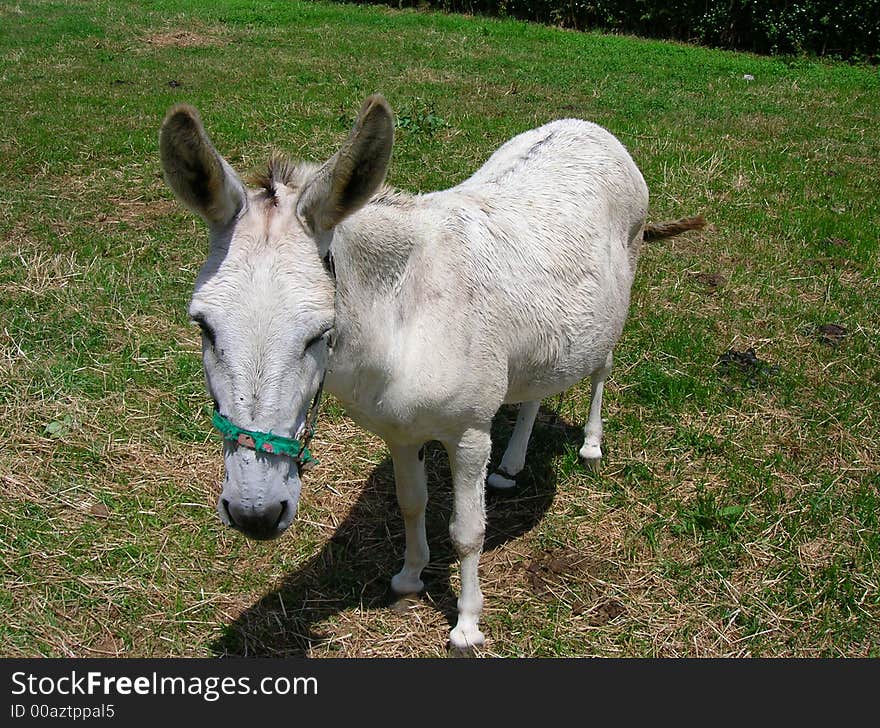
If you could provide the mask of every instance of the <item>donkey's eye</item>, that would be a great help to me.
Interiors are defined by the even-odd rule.
[[[326,329],[319,334],[309,339],[305,344],[304,351],[306,351],[312,347],[322,342],[326,342],[329,343],[330,337],[331,329]]]
[[[195,317],[191,320],[200,328],[202,334],[213,347],[216,342],[215,332],[205,319],[200,317]]]

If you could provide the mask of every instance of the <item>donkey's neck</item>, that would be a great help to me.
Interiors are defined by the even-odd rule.
[[[401,344],[401,328],[405,318],[407,292],[415,285],[410,274],[413,259],[424,247],[431,224],[428,211],[418,198],[395,195],[390,199],[375,200],[335,228],[331,249],[336,276],[335,313],[336,338],[326,377],[326,388],[342,402],[350,416],[363,426],[376,432],[384,431],[381,417],[376,420],[376,403],[383,400],[395,365],[395,353]]]
[[[419,226],[417,198],[397,192],[386,192],[378,196],[361,210],[336,228],[331,249],[339,285],[343,290],[350,287],[367,289],[381,295],[395,288],[405,268],[419,235]]]

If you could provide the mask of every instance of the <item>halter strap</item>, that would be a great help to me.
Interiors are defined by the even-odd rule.
[[[304,436],[302,440],[286,437],[269,432],[253,431],[239,427],[215,409],[212,418],[212,424],[220,432],[224,439],[234,442],[246,448],[271,454],[285,455],[291,457],[297,464],[300,470],[310,470],[319,463],[308,448],[315,433],[318,413],[324,385],[323,375],[307,416]]]

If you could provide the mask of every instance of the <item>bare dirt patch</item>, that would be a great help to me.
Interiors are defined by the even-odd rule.
[[[438,69],[425,66],[413,66],[405,71],[402,78],[408,82],[418,83],[447,84],[459,81],[460,75],[447,69]]]
[[[125,653],[125,645],[119,637],[111,633],[103,636],[90,646],[85,646],[84,650],[97,656],[119,657]]]
[[[104,229],[122,226],[139,231],[151,229],[155,226],[157,219],[173,213],[180,209],[176,201],[169,197],[165,199],[145,200],[117,199],[113,200],[114,208],[110,213],[99,213],[94,220]]]
[[[609,599],[599,603],[591,611],[587,618],[587,622],[590,626],[597,627],[602,626],[625,613],[626,609],[621,602],[615,599]]]
[[[178,48],[197,47],[209,47],[219,43],[219,39],[213,36],[193,31],[181,30],[174,30],[154,33],[146,37],[144,40],[148,45],[159,48],[172,47]]]
[[[543,601],[567,601],[575,615],[587,614],[589,623],[595,626],[602,625],[627,611],[618,600],[605,596],[603,587],[618,575],[615,566],[609,562],[571,549],[559,549],[538,553],[525,568],[528,583],[533,594]],[[578,587],[576,592],[571,590],[572,585]]]
[[[828,323],[819,326],[817,330],[817,334],[821,342],[831,346],[835,346],[841,342],[846,336],[848,331],[845,327],[838,324]]]
[[[742,119],[743,127],[755,129],[760,135],[776,136],[783,132],[787,127],[786,119],[782,116],[778,115],[771,115],[758,112],[746,115]]]
[[[716,293],[726,282],[726,278],[721,274],[716,272],[712,273],[701,272],[691,273],[692,278],[698,283],[703,286],[706,293]]]
[[[831,347],[836,347],[843,342],[848,335],[849,331],[845,326],[834,323],[824,323],[826,324],[816,325],[811,324],[800,327],[799,333],[806,337],[815,339],[821,343]]]
[[[816,539],[798,546],[798,553],[801,564],[808,569],[820,569],[828,566],[832,563],[835,553],[834,543],[830,540],[825,538],[816,538]]]

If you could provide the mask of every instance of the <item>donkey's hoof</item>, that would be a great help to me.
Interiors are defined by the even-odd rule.
[[[486,483],[488,487],[498,490],[508,490],[514,488],[517,484],[515,479],[502,474],[500,471],[492,472],[487,478]]]
[[[599,472],[602,455],[601,448],[596,445],[584,445],[579,452],[580,459],[584,467],[589,471],[595,473]]]
[[[473,656],[475,648],[483,647],[485,640],[485,636],[477,627],[467,628],[461,626],[457,626],[450,632],[449,643],[449,651],[452,656]]]
[[[391,588],[396,594],[401,595],[415,594],[421,592],[424,588],[424,582],[419,578],[400,572],[392,577],[391,582]]]

